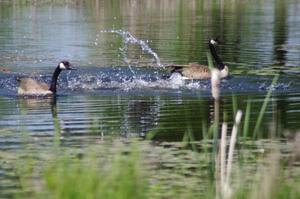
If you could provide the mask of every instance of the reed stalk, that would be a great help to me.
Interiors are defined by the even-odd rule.
[[[240,110],[238,110],[236,114],[235,121],[235,123],[232,130],[230,142],[228,157],[227,167],[226,173],[226,177],[225,181],[227,185],[228,184],[230,183],[230,178],[232,167],[233,156],[235,145],[237,138],[238,127],[240,123],[242,116],[242,111]]]
[[[235,118],[235,122],[232,131],[230,140],[228,157],[226,166],[226,146],[227,128],[227,124],[225,121],[222,125],[221,137],[220,150],[220,194],[221,194],[220,198],[231,198],[232,194],[232,189],[230,186],[230,180],[232,169],[233,156],[235,147],[235,145],[237,138],[237,134],[239,125],[241,121],[242,115],[242,111],[238,109]],[[218,196],[218,192],[216,195]],[[226,168],[226,173],[225,171]]]
[[[221,158],[220,165],[220,179],[221,189],[223,189],[225,182],[225,172],[226,156],[226,145],[227,129],[227,123],[225,122],[224,121],[222,125],[221,138],[220,155],[220,160]],[[222,194],[224,191],[225,190],[221,190]]]

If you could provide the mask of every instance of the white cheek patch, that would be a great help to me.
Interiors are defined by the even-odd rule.
[[[60,63],[59,67],[60,65],[60,69],[66,69],[65,65],[62,63]]]
[[[211,38],[210,43],[214,45],[218,43],[214,40],[212,39]]]

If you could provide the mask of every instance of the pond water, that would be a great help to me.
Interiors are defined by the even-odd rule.
[[[209,81],[176,81],[168,79],[169,71],[163,67],[169,64],[197,63],[206,64],[207,41],[211,38],[219,37],[222,42],[218,47],[223,60],[230,68],[230,78],[221,81],[221,109],[226,111],[229,117],[233,119],[233,106],[245,110],[247,103],[252,102],[250,121],[254,126],[267,92],[272,88],[272,97],[265,114],[260,136],[268,138],[270,125],[276,125],[279,137],[284,137],[282,130],[287,129],[293,132],[299,128],[300,108],[300,2],[296,0],[286,1],[277,0],[273,1],[202,1],[192,0],[160,1],[156,0],[148,1],[125,0],[119,1],[103,1],[99,0],[85,1],[0,1],[0,69],[7,68],[10,72],[0,74],[0,127],[1,131],[0,150],[17,150],[22,144],[23,132],[39,140],[41,145],[48,145],[55,132],[55,121],[58,121],[62,137],[68,137],[67,146],[77,145],[79,137],[88,140],[89,135],[129,137],[133,136],[146,137],[149,132],[155,133],[154,139],[166,141],[181,141],[187,129],[191,130],[197,139],[202,139],[204,130],[213,122],[213,108],[214,102],[211,97]],[[68,60],[79,70],[68,72],[63,72],[60,77],[57,98],[40,98],[29,99],[17,97],[18,78],[26,76],[49,82],[54,68],[60,60]],[[270,87],[274,74],[280,74],[280,78],[274,86]],[[1,177],[2,182],[8,178]]]

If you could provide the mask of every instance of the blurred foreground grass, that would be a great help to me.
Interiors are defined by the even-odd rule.
[[[213,142],[201,141],[193,144],[198,148],[198,152],[192,150],[183,143],[170,143],[166,142],[153,145],[151,142],[138,140],[124,141],[110,141],[90,143],[90,147],[80,148],[61,148],[52,150],[49,154],[33,158],[26,154],[34,149],[30,147],[17,157],[16,171],[19,181],[18,190],[14,196],[18,198],[215,198],[219,194],[217,189],[218,183],[218,174],[214,172],[213,158],[210,152],[204,152],[212,150]],[[231,198],[300,198],[300,174],[299,161],[295,149],[299,144],[295,142],[283,142],[279,140],[266,140],[257,142],[247,141],[238,144],[244,147],[234,155],[232,179],[232,187],[233,193]],[[1,153],[2,158],[6,153]],[[9,157],[5,158],[9,163]]]

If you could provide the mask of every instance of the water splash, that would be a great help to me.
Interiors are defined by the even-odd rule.
[[[96,93],[109,92],[138,92],[155,93],[162,92],[167,94],[180,93],[184,92],[192,94],[198,93],[198,91],[205,95],[210,96],[211,85],[210,84],[210,80],[184,80],[181,75],[174,73],[170,78],[165,78],[168,72],[163,70],[154,70],[153,68],[141,67],[131,67],[135,75],[133,76],[130,67],[89,67],[68,73],[61,73],[58,84],[58,94],[65,94],[88,92]],[[232,78],[223,80],[221,86],[222,94],[243,93],[265,93],[267,90],[272,89],[277,93],[286,92],[299,92],[299,86],[297,78],[282,78],[277,84],[270,86],[272,80],[270,77],[252,76],[237,76]],[[22,77],[28,77],[28,75],[19,73],[0,73],[0,96],[5,96],[16,95],[19,84],[18,79]],[[50,85],[51,75],[44,75],[30,76],[38,81],[45,82]]]
[[[124,60],[124,62],[130,66],[130,64],[126,55],[127,49],[128,49],[128,45],[137,45],[141,47],[142,51],[149,54],[154,57],[156,64],[159,67],[163,67],[163,66],[160,61],[160,59],[156,52],[153,51],[146,42],[135,37],[128,31],[120,30],[102,30],[101,33],[114,33],[119,35],[123,38],[124,44],[124,46],[120,49],[122,53]]]

